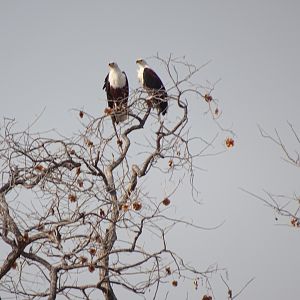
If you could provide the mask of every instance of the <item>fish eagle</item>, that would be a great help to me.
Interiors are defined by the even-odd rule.
[[[121,71],[116,62],[112,62],[108,64],[109,68],[109,72],[106,77],[104,83],[103,90],[105,90],[107,95],[108,105],[112,111],[111,113],[113,122],[117,123],[125,121],[128,117],[128,111],[127,104],[128,100],[129,90],[128,80],[125,72]]]
[[[168,105],[167,98],[168,96],[165,87],[162,82],[158,75],[150,68],[144,59],[139,59],[135,62],[138,66],[138,78],[141,84],[148,94],[149,98],[157,109],[159,114],[165,115],[167,113]]]

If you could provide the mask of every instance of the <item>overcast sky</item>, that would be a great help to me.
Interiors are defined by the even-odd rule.
[[[296,299],[300,294],[299,275],[300,263],[299,256],[300,246],[299,231],[285,225],[288,220],[280,219],[276,223],[274,213],[254,198],[242,192],[240,187],[263,196],[263,190],[278,194],[293,195],[299,193],[299,171],[281,159],[282,154],[276,146],[260,136],[257,125],[271,132],[277,127],[287,143],[293,145],[286,121],[291,122],[300,133],[299,105],[300,61],[300,5],[298,1],[230,1],[76,1],[31,1],[0,0],[0,89],[1,117],[15,117],[21,127],[26,125],[45,109],[37,128],[41,130],[55,128],[66,134],[77,131],[77,121],[70,109],[76,108],[101,114],[105,106],[105,95],[101,88],[103,80],[107,73],[107,62],[114,60],[126,71],[131,88],[137,88],[135,59],[142,57],[150,57],[158,53],[163,57],[185,55],[187,60],[197,65],[213,60],[201,73],[201,78],[215,81],[221,78],[214,93],[223,111],[222,122],[236,132],[236,145],[232,150],[220,155],[203,160],[203,167],[208,171],[200,173],[196,183],[201,192],[202,206],[197,206],[185,195],[177,195],[192,204],[183,208],[178,200],[178,209],[202,225],[212,226],[225,220],[224,226],[214,231],[204,232],[179,232],[172,242],[188,261],[205,267],[215,262],[229,270],[229,284],[235,290],[241,288],[250,278],[255,277],[255,281],[245,290],[240,299]],[[170,299],[182,300],[187,291],[180,287],[171,290]],[[217,299],[226,299],[226,287],[216,283],[215,292]],[[189,299],[200,299],[201,291],[194,291],[189,290]],[[153,61],[156,70],[164,77],[163,68]],[[206,128],[199,128],[199,135],[205,135]]]

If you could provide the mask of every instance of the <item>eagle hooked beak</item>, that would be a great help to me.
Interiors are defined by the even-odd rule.
[[[136,62],[136,64],[139,64],[141,61],[141,59],[137,59]]]
[[[109,66],[109,67],[113,68],[114,64],[113,62],[108,64]]]

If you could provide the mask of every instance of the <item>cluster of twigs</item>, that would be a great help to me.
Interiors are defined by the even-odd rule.
[[[198,153],[192,153],[190,146],[191,137],[187,126],[189,122],[189,102],[203,100],[215,120],[218,114],[217,105],[211,95],[214,86],[207,92],[203,92],[203,86],[192,84],[192,79],[202,69],[171,56],[166,60],[158,59],[166,69],[170,82],[168,92],[171,111],[165,119],[161,118],[146,100],[143,91],[137,89],[131,94],[128,121],[113,127],[109,115],[93,116],[81,110],[79,114],[83,130],[71,138],[51,137],[32,132],[31,128],[19,132],[15,130],[15,120],[4,119],[0,134],[0,166],[1,170],[0,201],[0,234],[1,240],[0,291],[4,296],[13,295],[21,299],[36,299],[43,298],[54,299],[58,296],[68,299],[91,299],[102,293],[105,299],[117,299],[113,286],[120,286],[142,296],[148,289],[153,287],[153,299],[157,298],[159,286],[172,276],[207,279],[216,269],[200,271],[186,264],[183,259],[168,247],[166,232],[180,223],[197,227],[191,223],[168,216],[169,194],[160,199],[154,199],[149,188],[145,190],[146,180],[154,170],[173,176],[187,171],[193,191],[194,183],[195,158],[210,149],[212,142],[200,144]]]

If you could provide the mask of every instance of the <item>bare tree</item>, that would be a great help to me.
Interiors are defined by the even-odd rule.
[[[168,213],[175,187],[158,200],[149,185],[155,174],[170,179],[177,177],[178,185],[183,177],[188,174],[191,190],[190,198],[197,198],[197,190],[194,184],[195,161],[204,154],[214,154],[212,146],[218,136],[219,124],[215,135],[208,142],[202,138],[190,136],[189,103],[194,101],[211,113],[212,124],[216,123],[220,114],[217,103],[211,94],[214,84],[204,87],[193,82],[193,78],[204,66],[198,67],[171,56],[166,60],[156,57],[169,75],[169,94],[170,111],[166,118],[159,117],[141,88],[131,92],[128,121],[112,127],[111,116],[114,112],[108,109],[103,116],[95,116],[83,111],[78,111],[82,128],[78,134],[68,138],[54,132],[36,133],[30,128],[18,132],[14,120],[4,119],[1,126],[0,139],[1,180],[0,193],[0,219],[1,243],[0,292],[4,297],[13,296],[19,299],[63,298],[70,299],[87,299],[103,297],[108,300],[117,299],[115,287],[125,288],[133,293],[142,295],[151,287],[153,292],[152,298],[156,300],[160,285],[167,282],[177,285],[176,276],[207,282],[211,274],[216,271],[216,267],[198,270],[186,264],[168,245],[167,233],[180,223],[202,229],[184,218],[176,219]]]
[[[278,215],[288,219],[291,226],[296,227],[300,227],[300,196],[295,194],[290,196],[281,194],[280,195],[265,191],[266,196],[259,196],[255,194],[247,192],[252,195],[264,202],[267,206],[271,208],[275,211],[276,215],[275,219],[278,220]],[[288,163],[295,167],[300,168],[300,151],[296,149],[300,147],[300,139],[299,135],[291,123],[288,122],[289,130],[291,134],[293,142],[292,151],[279,133],[277,129],[275,129],[274,134],[270,134],[260,127],[259,126],[260,133],[262,137],[271,141],[278,146],[283,154],[283,159]]]

